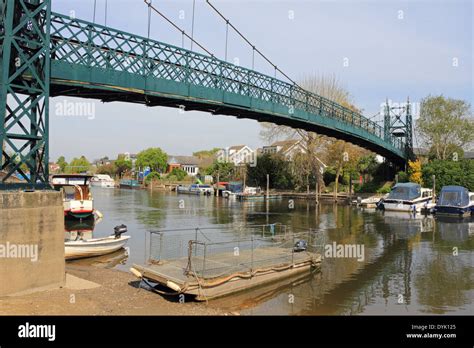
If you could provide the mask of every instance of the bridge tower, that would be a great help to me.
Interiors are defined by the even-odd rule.
[[[51,4],[50,0],[0,0],[0,142],[2,149],[0,160],[0,189],[18,188],[23,189],[36,189],[49,188],[49,170],[48,166],[49,154],[49,100],[50,78],[50,28]],[[15,174],[27,182],[21,183],[7,183]]]
[[[399,105],[398,104],[394,105],[387,100],[384,109],[384,139],[388,142],[395,140],[396,141],[402,141],[405,146],[406,160],[413,159],[414,155],[413,150],[413,131],[411,107],[409,99],[407,99],[407,103]]]

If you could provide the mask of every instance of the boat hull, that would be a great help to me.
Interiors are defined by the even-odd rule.
[[[430,202],[433,199],[430,197],[425,199],[413,201],[384,201],[382,202],[384,210],[388,211],[411,212],[420,212],[424,208],[426,204]]]
[[[436,206],[435,209],[435,213],[438,215],[447,215],[464,216],[468,216],[474,213],[474,206],[457,207],[451,206]]]
[[[130,237],[131,236],[123,236],[117,239],[112,236],[112,237],[93,239],[82,241],[75,241],[65,242],[65,256],[66,260],[70,260],[104,255],[112,253],[124,247]]]
[[[94,212],[93,201],[91,200],[86,200],[82,201],[76,200],[64,201],[64,215],[71,218],[82,219],[87,218],[92,216]]]

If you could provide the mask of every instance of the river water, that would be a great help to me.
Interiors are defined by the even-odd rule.
[[[279,200],[264,202],[239,202],[221,198],[196,196],[139,190],[93,189],[95,205],[105,217],[94,228],[93,237],[107,236],[113,232],[113,227],[122,223],[128,226],[128,234],[132,236],[128,244],[128,256],[123,252],[95,259],[72,261],[99,267],[114,267],[126,272],[133,263],[142,264],[148,259],[149,230],[206,227],[217,227],[225,229],[241,226],[281,223],[295,230],[315,229],[325,237],[325,245],[363,245],[364,258],[348,257],[327,257],[323,260],[321,272],[297,279],[292,279],[253,291],[209,302],[209,306],[238,311],[243,314],[268,315],[365,315],[385,314],[389,315],[406,314],[474,314],[474,218],[455,219],[374,211],[348,206],[325,204],[315,206],[314,202]],[[85,225],[67,224],[70,231],[89,229]],[[167,251],[173,253],[173,245]]]

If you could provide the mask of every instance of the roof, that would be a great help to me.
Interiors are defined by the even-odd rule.
[[[407,183],[398,183],[393,187],[421,187],[421,185],[416,183],[409,182]]]
[[[168,163],[169,164],[175,164],[173,163],[184,165],[199,165],[200,161],[199,158],[198,158],[194,156],[169,156]]]
[[[442,191],[462,192],[468,191],[468,189],[464,187],[460,186],[453,185],[449,185],[447,186],[443,186],[441,190]]]
[[[247,146],[245,145],[235,145],[228,148],[229,151],[233,150],[238,151],[239,151],[245,147]]]

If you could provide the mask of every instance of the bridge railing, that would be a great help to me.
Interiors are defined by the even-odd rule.
[[[51,51],[52,59],[88,66],[125,72],[217,89],[282,105],[288,108],[289,116],[297,109],[303,110],[311,114],[318,114],[335,119],[359,128],[387,142],[399,150],[404,150],[404,145],[401,139],[392,136],[388,139],[384,138],[384,128],[359,113],[323,97],[305,90],[297,85],[288,83],[267,75],[202,54],[125,32],[56,13],[51,14]]]

